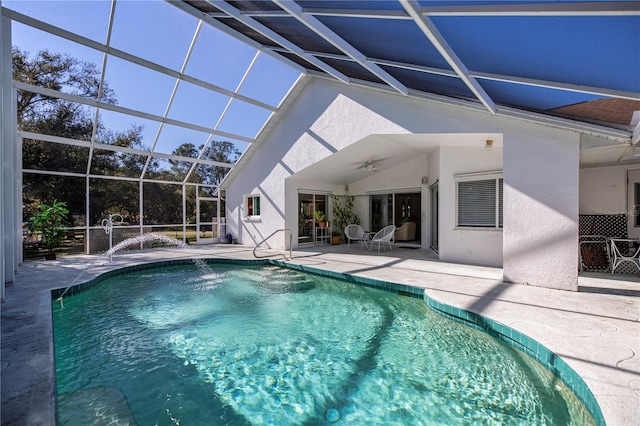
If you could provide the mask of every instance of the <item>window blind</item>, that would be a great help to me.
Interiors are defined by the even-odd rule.
[[[496,227],[496,221],[497,196],[496,183],[496,179],[487,179],[489,180],[461,181],[458,182],[458,226],[463,227]]]
[[[498,205],[499,223],[499,227],[503,227],[503,178],[499,178],[501,179],[498,179],[498,184],[499,198]]]

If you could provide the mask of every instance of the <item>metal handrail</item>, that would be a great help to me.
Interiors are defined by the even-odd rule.
[[[262,256],[258,256],[256,253],[257,248],[264,243],[270,238],[279,232],[289,232],[289,261],[292,257],[292,244],[293,234],[291,229],[285,228],[283,229],[279,229],[275,231],[264,239],[254,247],[253,252],[253,256],[256,258],[265,258],[270,257],[273,255]],[[285,254],[281,253],[277,255],[282,255],[285,260],[288,260]]]

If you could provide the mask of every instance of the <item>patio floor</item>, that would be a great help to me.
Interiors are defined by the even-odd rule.
[[[428,250],[396,248],[391,252],[372,253],[360,248],[343,244],[336,246],[311,246],[294,250],[292,263],[424,288],[429,296],[443,303],[471,311],[500,322],[536,340],[564,359],[568,365],[582,377],[598,401],[607,425],[640,425],[640,279],[636,276],[601,274],[582,274],[579,279],[580,289],[577,293],[502,283],[502,269],[438,262]],[[182,249],[172,248],[114,254],[114,264],[106,264],[106,259],[83,255],[63,257],[56,261],[28,261],[19,268],[16,283],[7,287],[1,315],[2,425],[55,425],[55,392],[50,290],[86,280],[114,268],[159,260],[209,257],[253,259],[252,248],[238,245],[211,245]]]

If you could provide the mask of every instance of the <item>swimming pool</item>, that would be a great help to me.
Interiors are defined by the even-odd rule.
[[[64,308],[54,300],[54,325],[59,424],[89,424],[85,419],[118,417],[121,424],[246,424],[373,424],[390,425],[506,423],[511,424],[596,424],[574,394],[557,377],[527,355],[493,337],[438,315],[419,298],[403,297],[387,291],[271,265],[213,264],[203,267],[180,265],[135,271],[102,280],[85,291],[64,299]]]

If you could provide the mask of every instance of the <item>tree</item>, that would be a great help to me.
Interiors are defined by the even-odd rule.
[[[220,162],[233,164],[240,157],[241,153],[232,142],[226,141],[213,141],[204,151],[201,159]],[[228,172],[230,168],[205,164],[201,164],[197,166],[189,177],[188,182],[193,183],[199,183],[214,186],[218,186]],[[198,147],[201,150],[203,146]],[[213,195],[212,190],[210,195]]]
[[[143,128],[134,126],[127,132],[116,132],[106,129],[99,119],[96,123],[92,108],[85,105],[28,91],[22,90],[18,92],[17,109],[18,129],[25,131],[87,141],[91,140],[95,126],[96,132],[95,141],[107,144],[143,149],[141,132]],[[95,64],[80,61],[72,57],[43,50],[37,53],[33,59],[28,54],[14,46],[12,50],[12,72],[15,80],[34,85],[94,99],[98,99],[100,71]],[[146,158],[127,153],[97,150],[93,153],[92,164],[88,166],[89,148],[24,139],[23,144],[23,167],[27,169],[86,173],[89,166],[93,174],[140,176]],[[84,179],[52,175],[44,179],[40,176],[24,179],[23,191],[24,197],[24,218],[30,217],[40,203],[49,204],[55,199],[66,200],[70,212],[83,216],[86,208],[86,183]],[[91,224],[104,215],[105,211],[113,207],[109,200],[116,199],[115,187],[106,185],[106,191],[93,191],[92,207],[107,204],[102,208],[91,208]],[[102,88],[101,102],[116,104],[115,94],[105,81]]]
[[[12,50],[12,73],[15,80],[45,88],[64,91],[76,95],[97,98],[99,73],[95,65],[79,61],[71,57],[42,50],[32,59],[24,52],[14,46]],[[90,140],[93,129],[93,118],[88,107],[69,101],[54,98],[40,94],[22,90],[18,92],[17,107],[17,125],[20,130],[75,139]],[[50,204],[56,199],[67,199],[71,212],[84,212],[84,199],[78,194],[84,194],[85,190],[84,182],[78,179],[66,179],[60,176],[52,176],[45,179],[25,179],[23,190],[25,201],[24,217],[30,217],[38,204]],[[26,169],[30,169],[79,172],[72,167],[80,168],[84,163],[85,172],[88,158],[88,150],[74,146],[47,143],[33,140],[23,140],[23,164]],[[106,102],[115,102],[115,97],[105,84],[102,100]]]
[[[67,55],[52,53],[45,49],[38,52],[34,59],[29,59],[28,54],[16,47],[12,47],[12,69],[13,79],[36,86],[51,89],[97,100],[99,91],[99,84],[100,72],[95,64],[78,60]],[[52,112],[70,102],[31,92],[20,91],[17,106],[18,124],[22,130],[35,131],[31,126],[38,123],[42,120],[51,117]],[[102,88],[101,97],[102,102],[116,104],[116,96],[105,81]],[[74,112],[81,114],[86,113],[86,107],[83,112],[77,111]]]
[[[29,218],[40,204],[52,204],[56,199],[66,202],[71,215],[85,216],[87,200],[84,195],[89,188],[89,211],[86,220],[89,225],[96,225],[109,213],[122,213],[126,222],[133,224],[140,221],[139,181],[110,180],[52,175],[46,176],[26,173],[23,180],[24,208],[25,218]],[[92,149],[91,156],[89,147],[32,140],[23,140],[23,164],[25,169],[72,172],[83,174],[88,172],[93,175],[125,177],[139,179],[146,167],[144,178],[182,182],[191,169],[193,161],[169,160],[170,168],[163,168],[157,159],[148,160],[148,155],[108,149]],[[18,128],[24,131],[86,141],[150,152],[143,142],[142,126],[132,125],[128,131],[116,131],[106,128],[93,108],[83,104],[36,93],[21,89],[18,93]],[[64,55],[42,50],[31,59],[28,53],[14,47],[12,51],[13,77],[17,81],[97,100],[101,89],[100,102],[116,104],[116,96],[105,81],[100,89],[100,70],[96,65]],[[182,223],[182,197],[180,185],[144,183],[144,223]],[[203,152],[202,159],[231,163],[236,161],[241,152],[230,141],[215,141]],[[189,175],[188,182],[215,186],[219,184],[229,168],[199,164]],[[204,146],[197,146],[186,140],[172,154],[195,159]],[[187,206],[195,206],[196,193],[193,187],[186,186]]]

